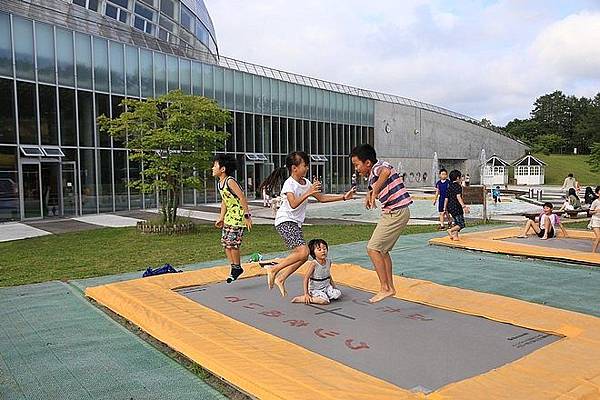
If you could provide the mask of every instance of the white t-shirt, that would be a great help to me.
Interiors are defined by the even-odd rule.
[[[592,215],[590,223],[591,227],[600,227],[600,214],[593,213]],[[592,203],[590,207],[590,210],[594,211],[600,209],[600,199],[595,199]]]
[[[539,223],[540,229],[544,229],[545,224],[545,220],[550,217],[550,222],[555,232],[557,231],[557,225],[559,225],[560,221],[559,217],[555,214],[552,214],[548,215],[544,213],[542,213],[540,217],[540,219]]]
[[[303,186],[294,179],[291,175],[284,183],[281,192],[281,197],[282,201],[275,218],[275,226],[287,221],[294,222],[300,226],[304,223],[308,200],[306,200],[296,208],[294,210],[290,205],[286,194],[291,193],[297,198],[302,196],[311,188],[311,181],[304,179],[305,184]]]

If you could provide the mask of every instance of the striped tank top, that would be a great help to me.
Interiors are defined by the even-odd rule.
[[[323,290],[330,285],[331,276],[330,275],[331,261],[328,257],[324,265],[320,264],[316,259],[314,260],[315,268],[311,277],[309,281],[309,290]]]
[[[380,202],[382,206],[382,212],[387,213],[407,207],[413,202],[410,195],[406,189],[402,178],[391,164],[379,159],[372,169],[368,180],[369,184],[369,190],[371,190],[373,185],[378,179],[382,169],[386,168],[390,170],[390,175],[386,181],[377,198]]]

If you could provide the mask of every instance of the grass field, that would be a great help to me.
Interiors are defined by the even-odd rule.
[[[134,228],[109,228],[73,233],[46,236],[4,243],[0,243],[0,286],[9,286],[53,280],[64,280],[107,275],[142,270],[149,266],[157,266],[169,263],[175,266],[225,258],[220,242],[220,231],[209,225],[199,225],[197,234],[172,236],[143,235]],[[374,229],[374,225],[352,225],[336,226],[316,225],[303,227],[306,238],[323,237],[332,245],[367,240]],[[241,254],[246,255],[256,252],[267,253],[286,250],[284,244],[272,226],[259,225],[245,235]],[[409,226],[404,230],[404,234],[434,232],[435,226]]]
[[[568,173],[572,172],[582,186],[595,186],[600,185],[600,174],[590,171],[590,165],[587,163],[588,155],[550,155],[536,154],[536,156],[548,164],[546,168],[545,183],[551,185],[561,185]]]

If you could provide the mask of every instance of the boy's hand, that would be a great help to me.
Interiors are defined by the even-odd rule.
[[[312,300],[311,296],[309,294],[305,294],[304,296],[305,304],[311,304]]]
[[[246,227],[249,231],[251,230],[253,225],[252,220],[251,218],[245,218],[245,223]]]
[[[366,208],[369,209],[373,209],[377,208],[376,201],[375,197],[373,193],[370,193],[367,197],[366,204]]]
[[[347,200],[352,199],[356,190],[353,186],[353,188],[347,192],[343,195],[343,200]]]
[[[218,228],[222,228],[224,225],[224,219],[221,218],[217,220],[214,225]]]
[[[471,213],[470,212],[470,207],[468,205],[464,205],[466,206],[463,206],[464,212],[467,214]]]

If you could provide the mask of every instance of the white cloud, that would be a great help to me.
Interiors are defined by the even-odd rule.
[[[569,9],[541,0],[522,1],[508,0],[456,3],[450,8],[449,3],[424,0],[382,0],[367,2],[360,0],[297,1],[289,0],[205,0],[215,25],[221,53],[231,57],[305,75],[429,102],[480,119],[487,116],[496,124],[504,124],[515,117],[526,118],[536,97],[557,89],[580,95],[592,96],[600,90],[599,82],[594,75],[599,71],[600,13],[581,12],[580,0],[569,2]],[[560,38],[561,43],[559,52],[553,46]],[[594,3],[585,3],[586,7],[594,7]]]
[[[567,17],[549,26],[542,31],[533,44],[536,54],[539,58],[540,63],[546,65],[558,73],[574,78],[578,77],[600,79],[600,13],[581,12]]]

